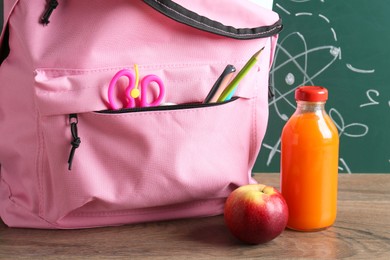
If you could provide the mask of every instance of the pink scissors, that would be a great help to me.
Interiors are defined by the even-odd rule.
[[[158,76],[154,75],[148,75],[144,77],[141,81],[140,86],[140,93],[133,95],[134,91],[138,87],[136,81],[136,77],[133,72],[127,69],[122,69],[115,74],[110,83],[108,89],[108,98],[110,109],[117,110],[123,108],[133,108],[138,106],[141,107],[159,106],[162,102],[165,96],[165,89],[164,85],[162,81]],[[115,90],[118,80],[122,77],[127,77],[129,82],[125,90],[126,103],[122,106],[117,103],[115,96]],[[157,97],[153,101],[149,103],[147,99],[147,94],[149,86],[152,82],[156,83],[159,89],[159,93]],[[137,98],[139,102],[135,102]]]

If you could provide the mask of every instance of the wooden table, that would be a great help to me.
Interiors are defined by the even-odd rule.
[[[390,259],[390,174],[354,174],[350,175],[342,174],[339,178],[339,191],[338,216],[335,225],[329,229],[319,232],[305,233],[286,230],[276,239],[263,245],[252,246],[242,244],[232,237],[224,224],[222,216],[197,219],[180,220],[163,222],[81,230],[40,230],[7,228],[0,220],[0,259],[181,259],[243,259],[263,257],[269,259],[292,258],[361,259]],[[279,174],[257,174],[256,178],[259,182],[279,188]]]

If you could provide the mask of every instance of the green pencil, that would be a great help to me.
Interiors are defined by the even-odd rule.
[[[237,75],[224,90],[218,99],[218,102],[221,102],[229,100],[234,93],[236,89],[238,84],[246,75],[250,70],[257,62],[259,58],[262,51],[263,51],[264,47],[261,49],[252,56],[249,60],[239,72]]]

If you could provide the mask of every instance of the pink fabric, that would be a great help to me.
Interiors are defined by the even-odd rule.
[[[268,118],[268,73],[277,38],[239,41],[201,31],[176,22],[155,11],[141,1],[118,0],[114,1],[100,0],[89,1],[63,0],[53,14],[47,27],[37,23],[47,1],[5,0],[5,10],[11,14],[8,22],[10,53],[0,67],[0,135],[2,139],[0,146],[0,216],[7,225],[18,227],[51,228],[80,228],[177,218],[221,214],[226,196],[236,187],[253,182],[250,175],[264,136]],[[118,70],[138,64],[141,75],[155,74],[164,81],[166,89],[165,101],[181,104],[202,102],[218,76],[229,62],[240,69],[251,56],[265,44],[265,49],[258,64],[241,83],[237,92],[238,99],[226,104],[188,109],[110,114],[93,112],[107,109],[107,90],[110,80]],[[248,1],[239,0],[191,1],[175,1],[205,16],[236,27],[253,27],[272,24],[278,20],[277,14],[253,5]],[[78,132],[82,142],[75,154],[72,171],[68,172],[67,163],[72,139],[68,117],[72,113],[78,113]]]

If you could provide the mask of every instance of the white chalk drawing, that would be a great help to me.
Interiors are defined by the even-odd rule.
[[[350,64],[346,64],[347,68],[351,70],[352,71],[359,73],[373,73],[376,71],[373,69],[367,70],[363,69],[359,69],[354,67]]]
[[[266,145],[268,144],[263,144],[264,147],[270,150],[270,153],[267,160],[267,167],[271,162],[272,160],[276,153],[278,153],[280,154],[280,151],[281,153],[280,149],[278,149],[280,145],[281,140],[280,137],[274,146]]]
[[[378,105],[379,103],[378,101],[374,100],[373,94],[374,95],[377,97],[379,97],[380,94],[379,91],[378,91],[374,89],[369,89],[366,93],[366,95],[368,99],[370,102],[363,104],[360,105],[360,107],[363,107],[373,105]]]
[[[329,115],[338,129],[340,138],[344,135],[348,137],[356,138],[360,137],[364,137],[368,133],[369,129],[367,125],[359,123],[354,123],[346,124],[344,119],[340,112],[338,112],[335,108],[331,108],[329,111]]]
[[[309,48],[308,39],[311,35],[306,36],[300,31],[292,32],[285,36],[279,38],[278,45],[275,53],[274,62],[270,72],[271,82],[273,82],[275,95],[273,99],[269,102],[269,106],[273,108],[280,119],[285,122],[296,108],[296,103],[294,99],[294,93],[296,88],[303,85],[315,85],[315,79],[329,68],[336,62],[343,62],[341,46],[338,46],[338,36],[336,31],[332,25],[332,20],[323,13],[303,12],[294,13],[283,5],[283,3],[275,3],[275,8],[289,16],[296,17],[293,19],[318,19],[324,23],[324,28],[328,28],[329,32],[329,40],[332,44],[318,46]],[[346,122],[342,113],[335,108],[330,108],[328,113],[334,122],[339,131],[339,138],[362,138],[369,133],[369,127],[361,122]],[[269,166],[272,162],[276,154],[280,154],[280,138],[278,138],[274,144],[267,143],[263,143],[263,147],[269,151],[266,165]],[[369,89],[366,93],[368,102],[361,104],[360,108],[364,109],[365,107],[379,104],[378,98],[380,94],[376,89]],[[357,68],[349,63],[344,64],[351,72],[361,74],[375,73],[375,69],[371,68]],[[339,172],[351,173],[351,167],[340,153],[339,164]],[[315,70],[309,65],[311,56],[319,52],[326,55],[327,59],[316,60]],[[319,1],[324,4],[325,0],[290,0],[290,2],[299,3],[314,1]],[[286,110],[287,106],[289,111],[282,111],[282,106]],[[297,53],[297,48],[301,48],[301,52]],[[275,79],[279,79],[279,84],[275,83]],[[280,84],[280,79],[284,79],[284,83]],[[295,52],[291,51],[291,45]]]
[[[279,4],[277,3],[274,5],[284,12],[289,15],[291,15],[291,13],[282,6]]]
[[[300,13],[296,13],[295,16],[304,16],[302,15],[308,16],[312,16],[313,14],[309,12],[302,12]]]
[[[349,174],[351,174],[351,171],[348,166],[345,162],[343,158],[339,158],[339,159],[341,166],[340,164],[338,168],[340,172],[341,171],[344,171],[348,173]]]

